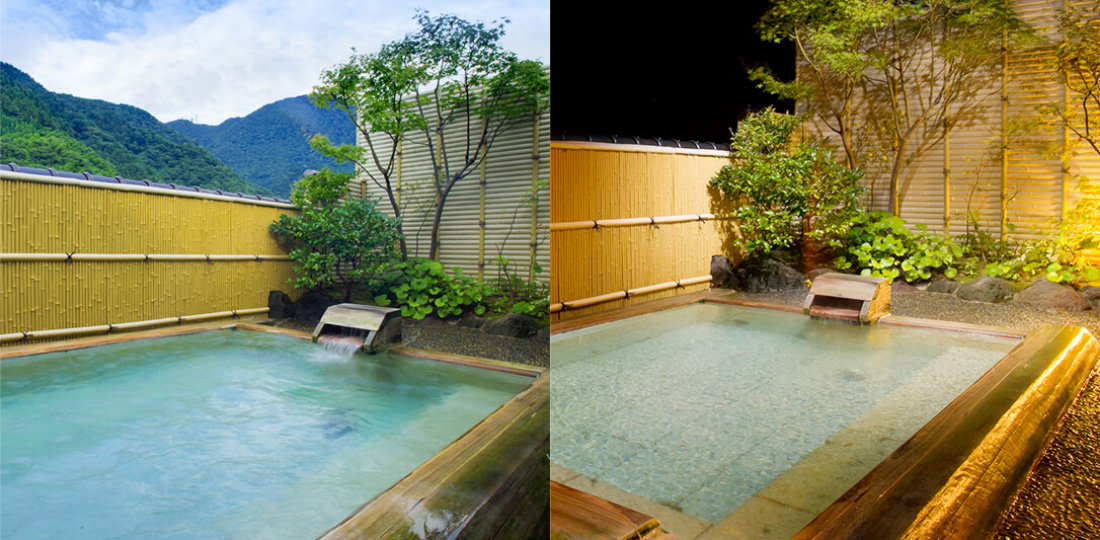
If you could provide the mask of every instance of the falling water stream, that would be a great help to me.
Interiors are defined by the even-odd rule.
[[[363,330],[351,328],[341,327],[341,333],[325,334],[318,337],[318,343],[325,348],[342,355],[351,356],[362,349],[367,338],[367,332]]]

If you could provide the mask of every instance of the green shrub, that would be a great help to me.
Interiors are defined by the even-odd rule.
[[[549,289],[546,284],[536,280],[529,281],[512,272],[509,259],[499,255],[495,262],[499,270],[497,279],[488,283],[488,294],[487,298],[491,312],[504,314],[510,312],[522,314],[541,319],[547,318],[549,314]],[[535,274],[541,274],[542,268],[536,265],[534,269]]]
[[[375,293],[374,302],[380,306],[399,305],[403,316],[419,320],[433,313],[439,317],[457,316],[466,311],[481,315],[487,312],[485,285],[472,278],[463,275],[461,268],[454,268],[454,276],[448,274],[441,263],[430,259],[414,258],[389,265],[371,285]]]
[[[291,280],[297,288],[316,289],[337,283],[344,286],[345,301],[349,301],[355,284],[366,282],[384,263],[393,259],[396,254],[397,233],[395,220],[374,209],[378,200],[351,198],[341,200],[347,189],[346,184],[351,175],[332,172],[326,169],[314,175],[304,177],[296,183],[291,198],[300,209],[299,215],[282,214],[278,221],[269,225],[269,230],[290,245],[289,258],[301,264],[294,267],[298,277]]]
[[[950,279],[958,273],[957,263],[962,254],[962,248],[938,235],[927,232],[924,224],[916,224],[916,233],[907,229],[905,220],[884,212],[863,213],[854,220],[844,239],[831,242],[832,247],[841,253],[832,261],[838,270],[858,270],[861,275],[883,277],[894,279],[900,277],[909,282],[930,279],[934,273],[941,273]]]
[[[818,144],[793,142],[794,134],[804,118],[777,113],[770,108],[745,119],[732,136],[733,162],[723,167],[710,182],[736,203],[737,209],[732,214],[737,218],[743,238],[738,241],[751,254],[768,252],[777,248],[797,246],[802,249],[804,258],[814,254],[807,251],[808,245],[846,234],[850,220],[858,213],[858,196],[862,190],[857,184],[863,173],[849,168],[833,160],[833,149]]]

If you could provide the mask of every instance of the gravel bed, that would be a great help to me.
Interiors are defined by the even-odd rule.
[[[899,316],[943,320],[1009,328],[1026,332],[1048,323],[1063,324],[1086,327],[1096,336],[1100,336],[1100,313],[1094,310],[1072,313],[1049,311],[1024,304],[1006,303],[995,304],[965,301],[951,294],[918,291],[891,295],[891,314]],[[789,291],[785,292],[751,293],[739,292],[737,297],[755,301],[802,306],[807,293],[803,291]]]
[[[549,342],[546,336],[535,336],[527,338],[517,338],[491,335],[474,328],[461,327],[436,321],[419,321],[405,318],[402,323],[402,344],[406,346],[439,352],[499,360],[540,367],[549,367]],[[274,326],[289,328],[311,334],[318,321],[298,319],[277,319],[270,322]]]

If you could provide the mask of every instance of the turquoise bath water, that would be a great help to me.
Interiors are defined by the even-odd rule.
[[[7,539],[215,539],[314,539],[432,456],[529,384],[530,378],[394,355],[342,356],[303,340],[258,332],[228,330],[146,340],[2,361],[0,368],[0,537]]]
[[[873,429],[871,448],[849,447],[851,461],[865,460],[869,469],[884,456],[867,457],[886,445],[900,445],[1008,352],[1018,340],[983,338],[972,335],[879,325],[864,327],[776,311],[710,304],[696,304],[553,336],[551,343],[551,461],[567,468],[710,523],[717,523],[840,431]],[[837,486],[837,496],[849,486]]]

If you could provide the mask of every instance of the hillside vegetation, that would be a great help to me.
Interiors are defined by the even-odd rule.
[[[19,165],[147,180],[271,196],[271,191],[247,182],[207,150],[161,122],[145,111],[136,107],[54,93],[44,88],[25,73],[6,63],[0,63],[0,152],[0,163],[14,162]]]
[[[315,152],[307,143],[313,135],[321,133],[338,144],[354,144],[354,125],[343,111],[316,108],[305,95],[281,100],[267,105],[242,118],[232,118],[217,126],[196,124],[186,120],[177,120],[167,124],[207,149],[246,180],[270,190],[280,196],[289,196],[293,185],[307,169],[321,170],[325,166],[337,172],[353,172],[352,164],[337,165],[333,159]]]

